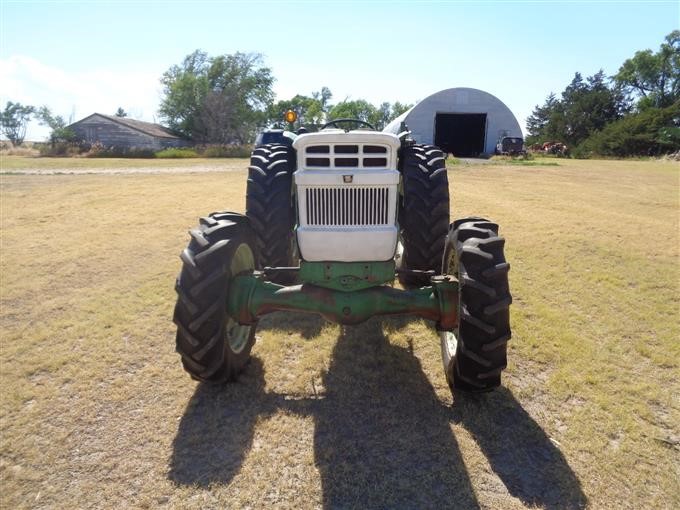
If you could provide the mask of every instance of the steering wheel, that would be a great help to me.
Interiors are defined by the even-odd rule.
[[[372,130],[377,130],[374,126],[367,122],[359,119],[347,118],[340,118],[328,122],[319,129],[322,130],[328,127],[335,127],[339,129],[344,129],[337,124],[343,124],[352,123],[357,124],[361,126],[365,126]],[[345,129],[346,132],[350,129]]]

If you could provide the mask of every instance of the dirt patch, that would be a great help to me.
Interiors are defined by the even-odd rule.
[[[159,167],[137,166],[132,165],[128,167],[110,168],[104,168],[95,166],[82,168],[33,168],[10,170],[1,170],[0,174],[23,175],[88,175],[92,174],[99,175],[152,174],[200,173],[215,172],[229,172],[246,170],[248,166],[244,166],[242,160],[234,162],[225,162],[221,161],[214,164],[200,164],[189,166],[175,166]]]

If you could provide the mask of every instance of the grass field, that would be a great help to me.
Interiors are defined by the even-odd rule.
[[[245,172],[106,175],[4,175],[0,177],[0,386],[0,503],[3,508],[538,508],[680,508],[680,341],[679,168],[674,163],[560,160],[557,166],[456,165],[450,168],[453,217],[480,214],[500,222],[511,270],[513,337],[503,389],[480,396],[451,395],[445,383],[434,326],[413,318],[373,319],[358,327],[343,328],[303,314],[274,314],[261,321],[252,361],[238,383],[220,389],[196,384],[183,372],[174,350],[173,285],[189,229],[201,214],[220,209],[244,210]]]

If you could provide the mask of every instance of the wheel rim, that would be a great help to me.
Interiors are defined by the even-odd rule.
[[[227,341],[230,348],[234,353],[240,353],[247,346],[253,325],[241,325],[232,318],[228,316],[225,332]],[[233,277],[241,273],[255,270],[254,257],[251,248],[246,244],[241,244],[235,252],[230,265],[230,275]]]
[[[440,339],[445,372],[450,384],[454,383],[449,378],[453,376],[453,365],[455,358],[459,336],[459,325],[452,331],[440,331]],[[457,257],[457,253],[454,247],[449,254],[444,267],[445,273],[456,277],[459,283],[458,288],[458,294],[459,304],[458,311],[462,309],[461,302],[461,290],[459,264]]]

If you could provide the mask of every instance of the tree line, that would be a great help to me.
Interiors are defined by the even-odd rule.
[[[239,52],[211,57],[205,51],[197,50],[185,57],[180,64],[171,66],[160,78],[163,90],[159,111],[161,121],[173,131],[200,144],[239,145],[251,143],[259,131],[269,126],[293,128],[306,127],[313,130],[328,120],[347,117],[361,119],[381,129],[391,120],[410,108],[411,104],[384,102],[376,106],[363,99],[352,100],[346,99],[334,104],[332,91],[325,86],[309,95],[298,94],[290,99],[275,101],[273,86],[275,79],[271,69],[265,65],[261,54]],[[23,142],[29,120],[34,119],[51,128],[50,143],[70,142],[74,138],[62,117],[53,115],[46,105],[40,108],[8,102],[0,117],[3,134],[16,146]],[[286,110],[293,110],[299,115],[295,126],[283,126],[283,116]],[[121,117],[128,115],[120,107],[115,115]]]
[[[275,79],[270,68],[264,65],[262,54],[255,53],[237,53],[212,57],[199,49],[184,58],[181,64],[173,66],[162,75],[163,95],[159,111],[161,117],[171,129],[199,143],[232,144],[243,144],[251,142],[258,131],[267,126],[283,126],[283,116],[286,110],[294,110],[298,117],[295,127],[305,127],[314,129],[328,120],[346,117],[357,118],[373,124],[377,129],[381,129],[391,120],[411,107],[407,104],[384,102],[376,106],[363,99],[352,100],[346,99],[334,104],[332,91],[325,86],[309,95],[298,94],[291,99],[274,101],[273,83]]]
[[[201,144],[240,145],[251,143],[259,130],[268,126],[315,129],[329,120],[340,118],[356,118],[370,123],[379,129],[410,108],[410,104],[384,102],[376,106],[363,99],[345,99],[333,104],[333,94],[327,86],[306,95],[298,94],[290,99],[275,101],[273,72],[265,65],[261,53],[240,53],[212,56],[197,49],[164,73],[160,79],[163,89],[159,112],[162,122],[177,133]],[[527,144],[558,142],[566,144],[576,156],[602,155],[607,156],[653,155],[680,150],[680,30],[668,34],[657,51],[643,50],[625,61],[614,76],[607,77],[602,70],[585,79],[579,71],[560,95],[551,93],[542,105],[537,105],[527,121]],[[28,121],[34,119],[51,128],[50,143],[69,142],[74,138],[63,117],[53,114],[47,106],[37,107],[9,102],[0,114],[0,126],[4,135],[16,146],[23,142]],[[298,117],[295,126],[283,125],[283,115],[286,110],[294,110]],[[122,117],[128,115],[120,107],[115,114]]]
[[[559,96],[553,93],[548,96],[543,105],[537,105],[527,121],[527,144],[541,144],[545,142],[559,142],[567,144],[576,157],[585,157],[593,155],[610,156],[656,155],[680,150],[680,31],[676,30],[667,35],[656,52],[649,49],[636,52],[634,56],[625,61],[614,76],[607,78],[602,70],[587,78],[576,72],[572,81]]]

